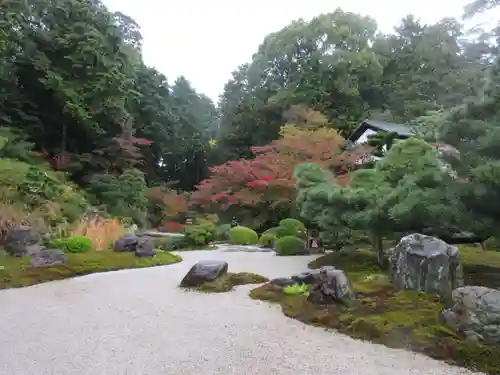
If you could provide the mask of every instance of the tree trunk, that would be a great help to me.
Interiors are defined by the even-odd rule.
[[[372,236],[372,243],[373,247],[377,254],[377,258],[379,265],[384,269],[388,268],[387,267],[387,258],[386,260],[383,244],[383,238],[381,235],[374,233]]]

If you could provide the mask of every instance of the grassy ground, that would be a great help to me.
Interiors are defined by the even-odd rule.
[[[327,265],[333,265],[347,272],[359,299],[354,305],[347,307],[337,305],[329,306],[320,306],[310,303],[305,295],[291,296],[284,295],[282,288],[269,284],[254,289],[250,294],[252,298],[281,304],[284,314],[308,324],[332,328],[356,338],[368,340],[391,347],[408,349],[426,354],[434,358],[490,374],[500,374],[500,346],[489,346],[465,341],[451,330],[439,323],[439,314],[444,307],[439,298],[428,294],[408,291],[397,291],[390,283],[387,277],[379,268],[374,253],[366,250],[348,252],[331,253],[317,259],[310,264],[311,269]],[[479,248],[468,247],[462,249],[465,273],[468,281],[478,280],[476,274],[470,274],[470,270],[477,270],[477,266],[499,267],[496,272],[500,274],[500,253],[485,253]]]
[[[154,258],[138,258],[132,253],[118,253],[110,251],[93,251],[88,253],[78,254],[67,254],[68,260],[68,264],[63,266],[50,267],[44,268],[34,268],[29,265],[30,257],[18,258],[9,256],[0,250],[0,289],[14,288],[28,286],[49,281],[64,279],[88,274],[118,270],[122,269],[139,268],[173,264],[183,260],[180,256],[167,252],[158,252]]]
[[[192,289],[204,292],[211,293],[220,293],[227,292],[233,289],[233,287],[240,285],[253,284],[259,284],[264,283],[269,281],[268,279],[262,276],[252,273],[243,272],[239,273],[229,273],[211,282],[204,283],[200,286]]]

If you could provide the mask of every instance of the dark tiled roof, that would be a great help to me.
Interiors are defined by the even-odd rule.
[[[392,132],[396,133],[402,137],[410,137],[412,134],[411,127],[401,124],[387,122],[383,121],[371,120],[367,119],[362,122],[354,131],[348,138],[348,140],[355,142],[362,134],[367,129],[371,128],[378,131]]]
[[[410,126],[402,124],[392,123],[382,121],[370,120],[366,120],[363,122],[371,127],[376,128],[383,131],[389,132],[393,132],[397,133],[402,136],[406,136],[408,137],[412,135],[411,128]]]

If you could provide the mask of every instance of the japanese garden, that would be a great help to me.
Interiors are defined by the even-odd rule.
[[[476,0],[467,6],[461,19],[446,18],[428,25],[409,14],[387,35],[372,17],[336,9],[308,20],[298,19],[266,37],[248,62],[236,67],[217,102],[196,90],[186,76],[172,80],[143,60],[141,27],[129,15],[109,10],[101,0],[3,0],[0,5],[0,322],[0,374],[84,373],[89,374],[336,374],[343,375],[428,374],[445,375],[500,374],[500,18],[490,27],[469,27],[479,15],[500,11],[499,0]]]

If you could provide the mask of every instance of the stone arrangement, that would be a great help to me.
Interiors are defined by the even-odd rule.
[[[67,258],[62,250],[54,249],[47,249],[43,246],[42,237],[36,230],[29,226],[21,226],[20,228],[12,230],[7,236],[5,245],[4,247],[8,254],[18,257],[31,256],[30,265],[35,268],[48,267],[67,264]]]
[[[496,345],[500,344],[500,290],[493,289],[481,286],[466,286],[454,290],[452,294],[453,305],[448,309],[445,309],[441,314],[441,321],[452,328],[458,333],[465,336],[468,340],[477,341],[483,341],[487,343]]]
[[[138,257],[153,257],[157,254],[154,246],[154,241],[151,237],[147,236],[140,237],[138,236],[125,236],[120,238],[115,242],[114,251],[117,252],[132,252]]]
[[[462,268],[459,256],[459,249],[437,238],[420,234],[412,234],[402,238],[395,248],[390,251],[389,264],[389,272],[392,283],[400,289],[412,290],[438,294],[444,296],[449,295],[453,289],[464,285]]]
[[[311,285],[308,300],[317,304],[324,304],[339,303],[348,304],[356,298],[349,280],[346,273],[342,270],[337,269],[332,266],[326,266],[317,270],[313,270],[286,278],[278,278],[271,280],[272,284],[278,285],[283,287],[296,284],[306,284]]]
[[[180,284],[183,287],[197,287],[202,285],[203,283],[213,281],[218,278],[227,274],[228,268],[228,264],[226,261],[214,260],[202,260],[194,264],[182,280]]]

